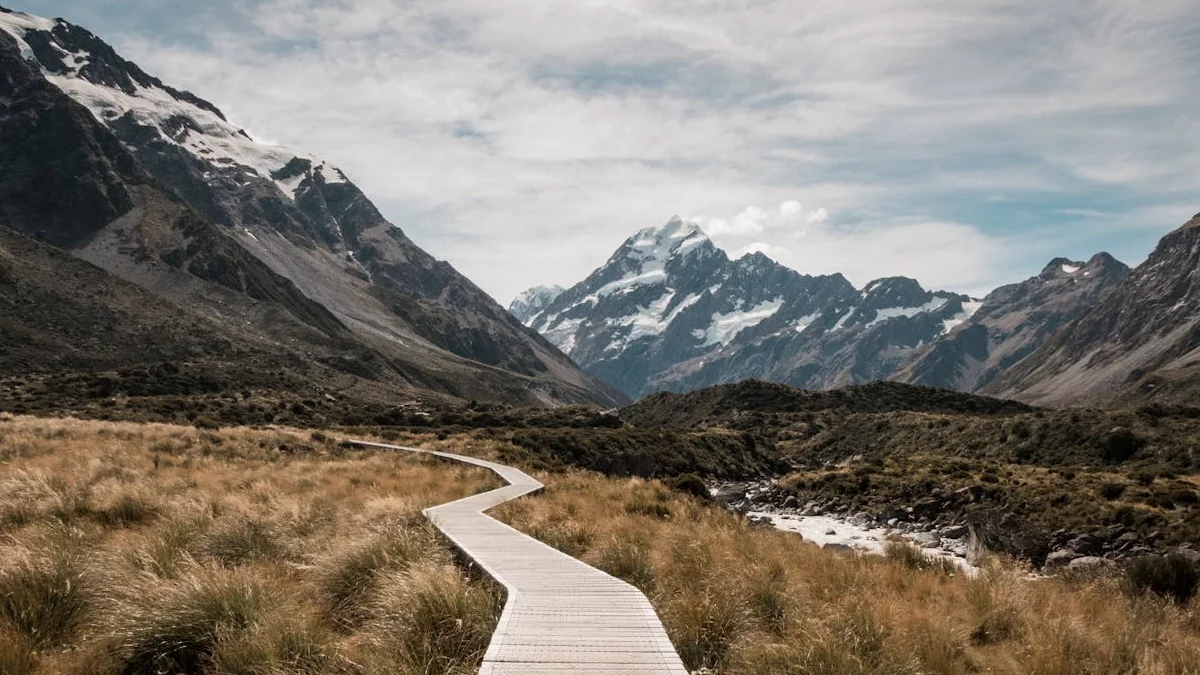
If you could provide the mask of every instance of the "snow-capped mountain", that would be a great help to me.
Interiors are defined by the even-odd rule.
[[[1062,327],[1040,348],[1009,369],[982,390],[987,394],[1017,397],[1039,404],[1058,405],[1080,402],[1119,403],[1154,401],[1194,404],[1200,388],[1200,213],[1190,221],[1161,239],[1153,253],[1103,297],[1090,304],[1082,314]]]
[[[565,289],[557,285],[545,285],[531,288],[518,295],[510,304],[508,310],[513,316],[526,325],[531,319],[542,311],[561,294]]]
[[[686,390],[749,378],[763,378],[815,389],[882,378],[894,371],[910,354],[969,318],[978,305],[965,295],[924,290],[912,279],[890,278],[873,281],[860,291],[841,275],[805,276],[757,253],[732,260],[711,242],[698,225],[673,218],[661,227],[644,229],[625,241],[606,263],[525,322],[560,347],[589,372],[634,397],[662,389]]]
[[[449,264],[432,258],[387,221],[339,168],[302,152],[257,142],[206,101],[148,75],[87,30],[63,21],[0,10],[0,169],[0,222],[23,234],[40,238],[181,305],[242,326],[254,324],[245,316],[259,316],[264,339],[271,340],[271,323],[261,316],[272,306],[325,335],[321,343],[296,348],[307,358],[324,359],[358,376],[470,398],[538,403],[589,401],[609,405],[622,400],[619,394],[585,374],[549,343],[528,330]],[[238,295],[220,298],[213,284]]]
[[[1040,347],[1061,327],[1082,314],[1100,301],[1129,274],[1129,268],[1106,253],[1100,253],[1085,262],[1057,258],[1051,261],[1039,275],[1018,283],[1000,287],[988,295],[973,316],[919,352],[913,359],[890,378],[914,384],[972,392],[987,385],[1003,372]]]

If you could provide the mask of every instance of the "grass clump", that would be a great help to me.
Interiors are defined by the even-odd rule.
[[[884,547],[884,557],[910,570],[929,571],[936,571],[949,575],[953,575],[959,571],[958,565],[953,561],[944,557],[927,554],[917,547],[902,541],[888,541]]]
[[[121,673],[198,673],[207,667],[219,640],[227,639],[251,628],[263,619],[277,600],[271,588],[259,578],[246,573],[200,570],[178,582],[156,585],[129,601],[118,613],[129,619],[111,634],[121,663]]]
[[[467,672],[480,661],[490,641],[495,624],[494,617],[500,605],[500,596],[486,587],[470,584],[461,572],[450,567],[419,564],[404,571],[389,574],[382,581],[378,598],[373,607],[374,616],[368,629],[385,651],[390,650],[390,657],[408,671],[430,675]]]
[[[279,538],[270,523],[258,518],[247,518],[234,521],[209,533],[204,537],[200,547],[202,553],[225,565],[238,566],[257,561],[276,559],[283,556],[284,550]]]
[[[0,569],[0,625],[6,625],[12,634],[9,639],[9,650],[15,654],[23,644],[35,650],[57,647],[69,641],[85,619],[91,603],[89,584],[76,558],[62,551],[53,551],[46,557],[23,556]]]
[[[7,675],[31,675],[34,671],[36,664],[34,649],[29,640],[12,629],[6,626],[0,625],[0,673]]]
[[[334,626],[343,630],[359,625],[370,616],[366,601],[378,591],[381,576],[388,572],[403,571],[415,562],[423,560],[436,560],[447,562],[432,532],[426,528],[400,527],[389,523],[381,528],[366,542],[339,552],[318,570],[317,581],[327,616]]]

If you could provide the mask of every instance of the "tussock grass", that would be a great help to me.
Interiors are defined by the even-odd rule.
[[[123,673],[164,672],[199,672],[209,663],[219,642],[240,637],[246,631],[263,621],[272,605],[278,602],[282,593],[263,578],[247,572],[217,572],[201,568],[177,582],[150,584],[113,608],[113,615],[126,618],[110,634]]]
[[[653,578],[653,583],[638,582],[656,608],[686,666],[724,674],[789,675],[860,673],[1037,673],[1045,675],[1200,672],[1200,599],[1181,604],[1150,593],[1129,593],[1121,572],[1032,580],[1023,566],[991,559],[978,576],[970,577],[904,544],[889,548],[886,556],[840,556],[817,548],[795,535],[760,527],[653,481],[608,478],[578,471],[538,475],[548,487],[542,495],[501,506],[496,513],[509,523],[556,546],[568,540],[572,554],[616,576]],[[667,519],[641,506],[658,503],[672,514]],[[588,538],[565,538],[561,532],[588,531]]]
[[[90,580],[84,578],[80,561],[60,545],[42,555],[15,553],[15,558],[0,568],[0,618],[23,644],[34,649],[43,649],[60,646],[69,640],[84,619],[90,604]]]
[[[372,607],[372,617],[367,628],[379,650],[410,671],[427,673],[431,675],[474,672],[488,645],[494,628],[494,621],[488,619],[500,609],[500,597],[489,589],[469,583],[461,572],[451,567],[420,564],[403,571],[390,573],[382,581],[380,591]]]
[[[911,570],[936,570],[952,576],[960,571],[958,567],[953,561],[946,558],[928,554],[912,544],[901,541],[888,541],[884,547],[884,557]]]
[[[476,669],[499,613],[498,593],[484,580],[468,580],[454,564],[450,551],[420,514],[420,509],[497,486],[489,471],[409,454],[340,448],[328,435],[277,429],[201,429],[163,425],[7,417],[0,426],[0,674],[66,673],[73,675],[139,675],[143,673],[357,675],[464,673]]]

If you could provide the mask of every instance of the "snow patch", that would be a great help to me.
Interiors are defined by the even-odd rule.
[[[918,307],[899,307],[879,309],[875,318],[867,324],[867,328],[887,320],[900,317],[912,317],[923,313],[935,311],[946,305],[949,299],[935,297],[930,301]]]
[[[631,327],[625,338],[627,342],[650,336],[655,336],[661,333],[667,325],[662,316],[668,306],[673,299],[675,294],[671,292],[666,292],[658,299],[636,313],[617,320],[613,323],[618,325]]]
[[[551,329],[544,331],[543,335],[565,353],[570,355],[576,344],[578,328],[582,325],[584,318],[565,320],[558,325]]]
[[[845,325],[855,314],[857,308],[851,307],[847,313],[840,318],[836,324],[832,327],[831,332],[842,329]]]
[[[718,344],[726,345],[743,330],[757,325],[780,310],[783,304],[783,297],[763,302],[748,310],[714,314],[710,326],[704,331],[699,330],[693,331],[693,336],[703,340],[701,346],[706,347]]]
[[[943,321],[943,334],[948,333],[955,328],[968,320],[976,314],[982,306],[983,302],[979,300],[972,300],[962,303],[963,311]]]
[[[217,114],[175,96],[159,86],[143,86],[135,82],[133,93],[93,83],[79,76],[79,71],[92,57],[86,52],[69,52],[53,42],[54,49],[60,52],[67,67],[67,73],[52,73],[42,68],[45,78],[85,108],[100,122],[107,125],[128,114],[140,124],[156,129],[161,139],[177,146],[209,164],[226,168],[246,168],[252,176],[273,181],[272,174],[297,157],[308,159],[329,185],[348,182],[343,172],[329,164],[286,147],[268,145],[254,141],[242,130],[224,120]],[[0,28],[18,40],[22,58],[38,62],[24,37],[30,30],[51,32],[58,22],[29,15],[0,13]],[[279,187],[290,199],[295,194],[290,180]]]
[[[301,172],[294,176],[284,179],[278,179],[274,180],[275,184],[284,195],[293,201],[297,196],[297,192],[302,184],[308,177],[308,171]]]
[[[793,325],[795,332],[800,333],[804,332],[809,326],[822,315],[819,313],[815,313],[799,318]]]
[[[1082,268],[1080,266],[1069,264],[1062,264],[1061,269],[1064,273],[1069,274],[1074,274]]]
[[[10,34],[17,41],[21,58],[27,61],[37,62],[37,58],[29,45],[25,40],[26,33],[30,31],[51,31],[58,23],[54,21],[23,13],[6,13],[0,12],[0,29]]]

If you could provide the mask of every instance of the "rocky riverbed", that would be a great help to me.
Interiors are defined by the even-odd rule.
[[[838,550],[880,554],[888,540],[904,540],[920,548],[928,555],[949,559],[969,571],[989,550],[1025,559],[1046,570],[1069,568],[1076,569],[1106,565],[1141,556],[1178,553],[1200,565],[1200,550],[1190,544],[1169,548],[1156,545],[1155,536],[1142,537],[1118,524],[1111,525],[1104,533],[1077,533],[1064,530],[1048,533],[1030,531],[1018,518],[1011,518],[1001,511],[982,509],[972,519],[962,512],[923,513],[911,507],[894,506],[877,515],[862,511],[854,513],[833,502],[808,501],[803,503],[794,495],[784,494],[771,480],[746,483],[724,483],[710,488],[715,500],[753,520],[798,534],[818,545]]]

